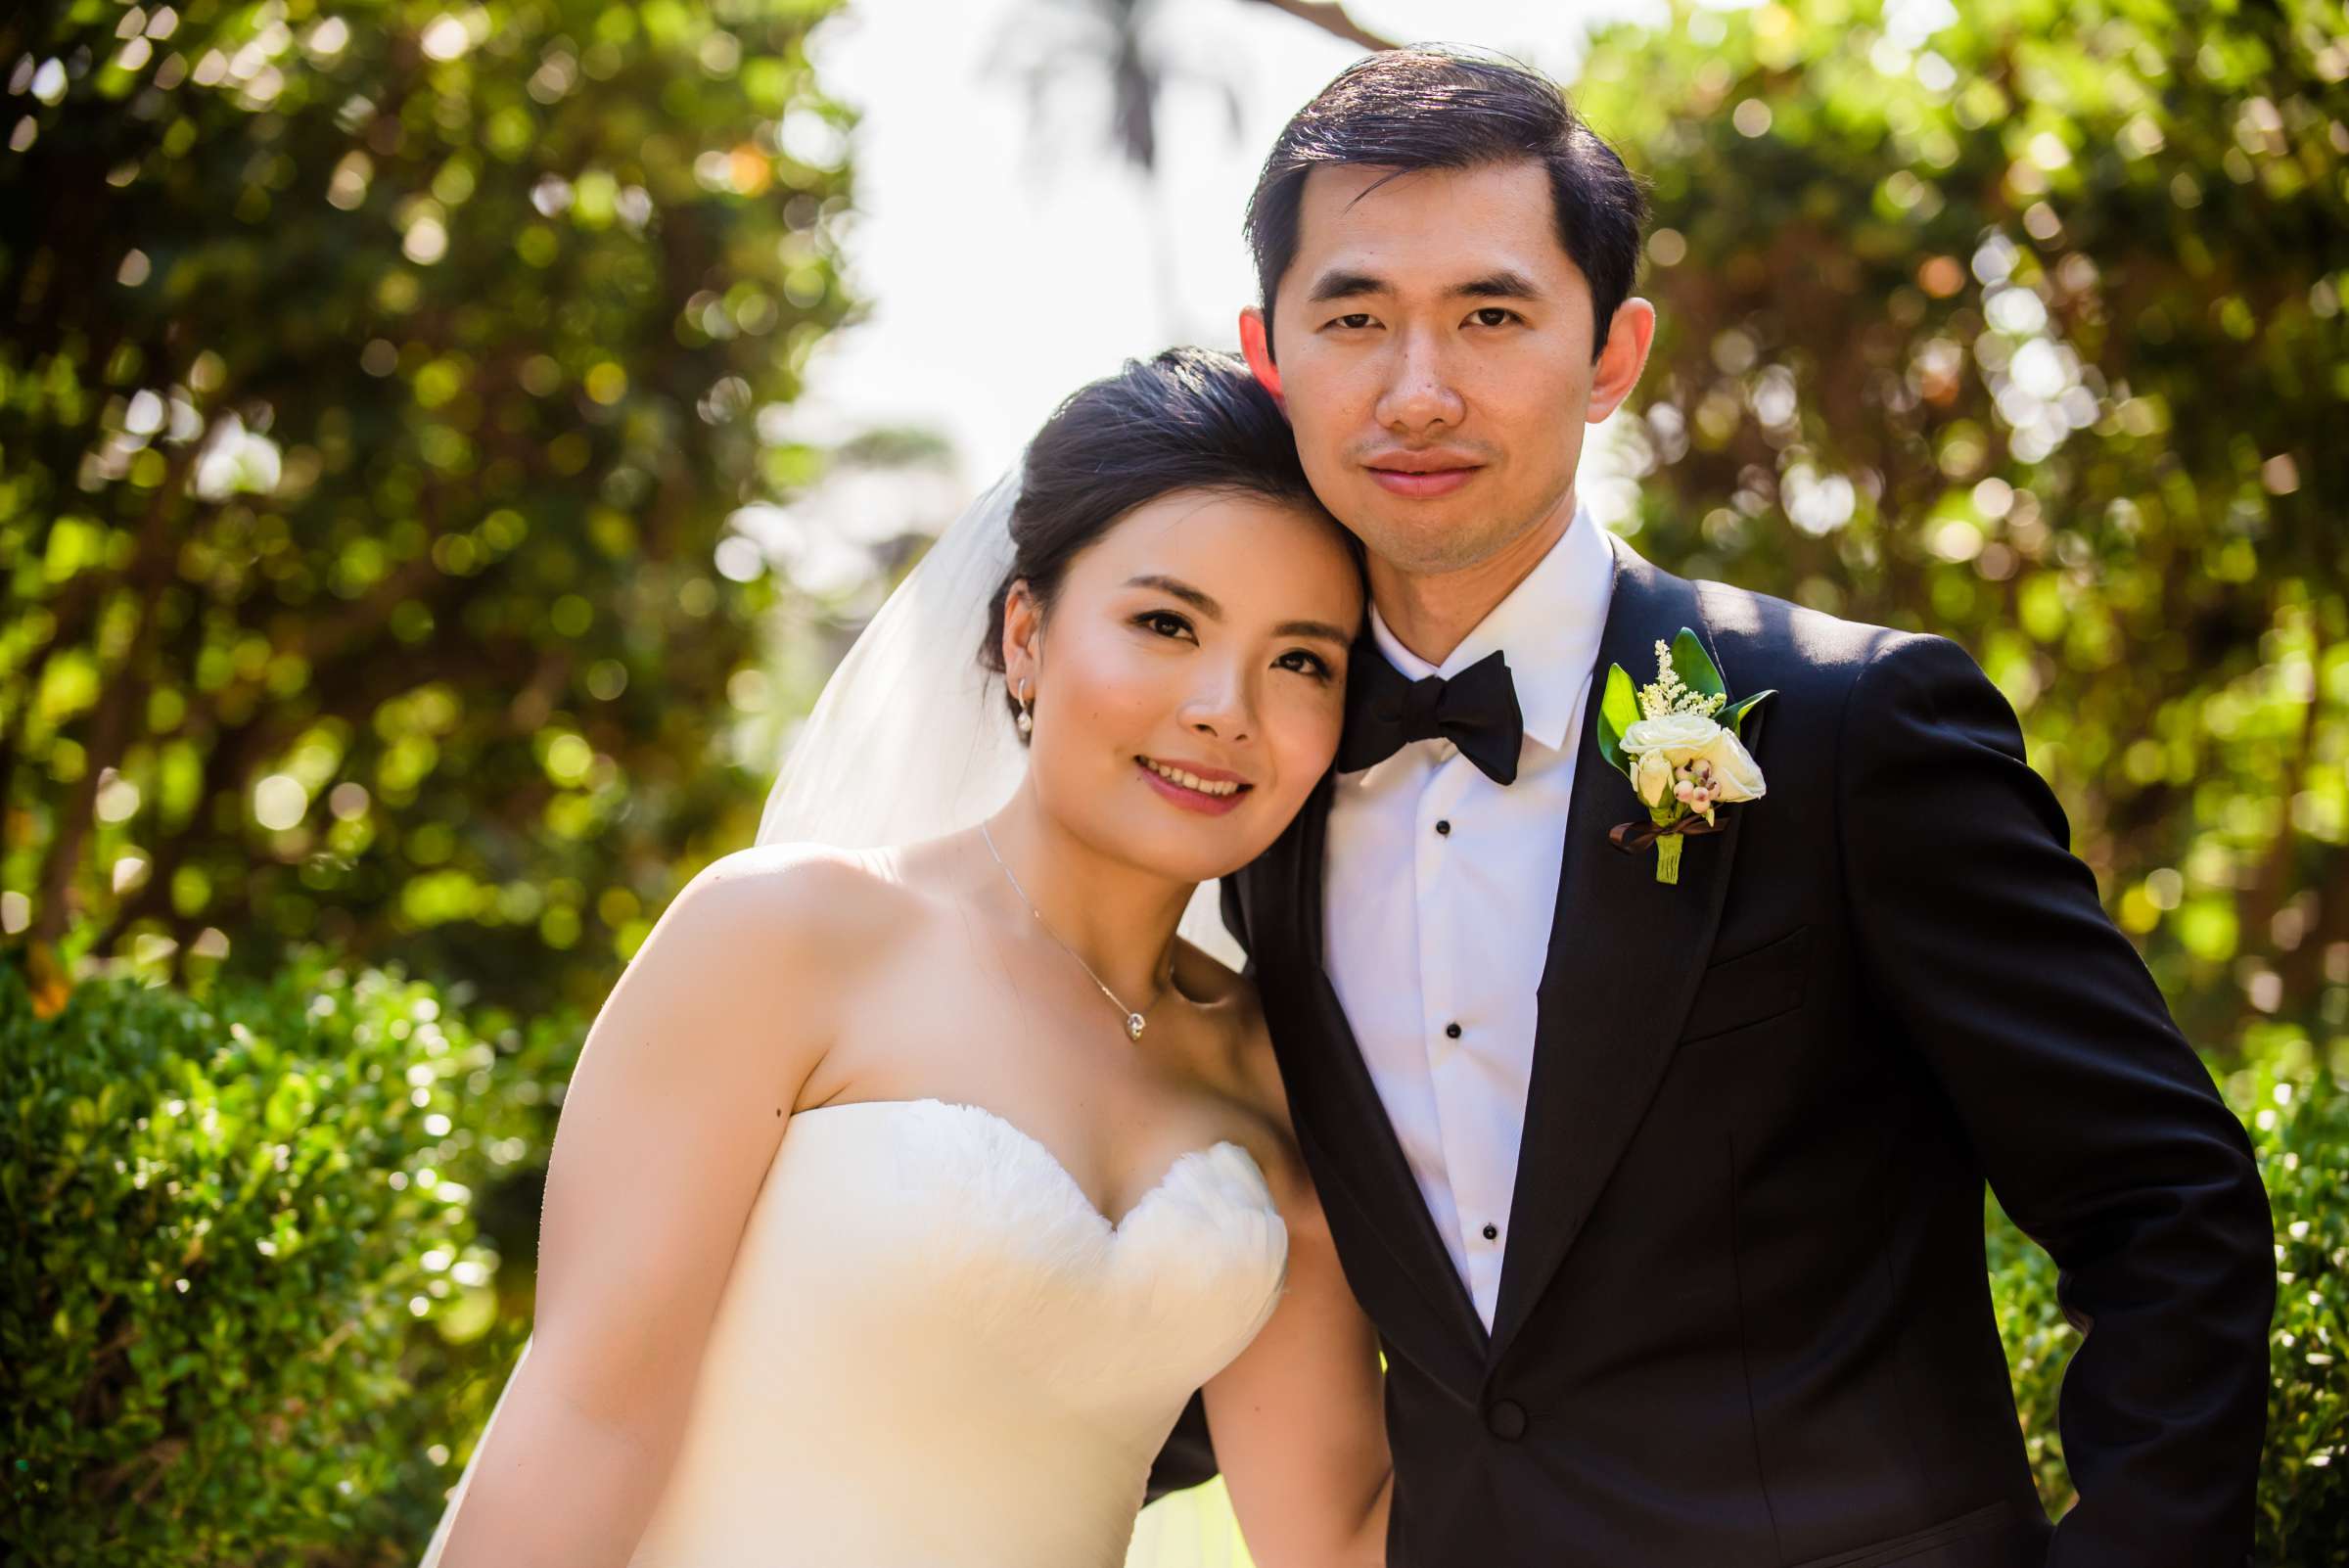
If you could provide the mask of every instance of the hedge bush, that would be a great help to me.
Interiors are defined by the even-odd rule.
[[[407,1562],[430,1529],[458,1457],[484,1420],[528,1314],[498,1311],[497,1255],[480,1233],[482,1194],[506,1172],[541,1165],[559,1081],[576,1035],[560,1022],[526,1031],[490,1014],[471,1026],[429,985],[389,972],[347,975],[311,955],[265,988],[222,989],[206,1001],[117,979],[83,983],[55,1018],[38,1017],[18,965],[0,962],[0,1268],[10,1562],[72,1565]]]
[[[2252,1062],[2227,1081],[2228,1098],[2246,1121],[2269,1195],[2277,1238],[2279,1300],[2270,1334],[2270,1395],[2254,1562],[2265,1568],[2326,1568],[2349,1562],[2349,1391],[2339,1360],[2349,1347],[2349,1096],[2326,1069],[2311,1062],[2304,1042],[2254,1043]],[[2079,1337],[2062,1315],[2055,1295],[2055,1266],[1992,1205],[1990,1242],[1994,1294],[2032,1462],[2049,1511],[2059,1515],[2075,1497],[2063,1460],[2056,1421],[2060,1381]]]
[[[0,1380],[5,1382],[8,1561],[45,1564],[406,1564],[423,1545],[529,1326],[528,1244],[556,1104],[583,1029],[568,1017],[525,1029],[393,972],[347,974],[309,954],[266,988],[223,988],[203,1000],[115,979],[82,984],[56,1018],[37,1017],[18,967],[0,961]],[[2250,1129],[2274,1209],[2280,1283],[2255,1561],[2270,1568],[2349,1562],[2349,1394],[2338,1360],[2349,1329],[2349,1095],[2298,1040],[2256,1041],[2226,1088]],[[1992,1209],[1993,1285],[2030,1453],[2051,1512],[2071,1500],[2055,1421],[2060,1378],[2077,1339],[2056,1307],[2053,1265]]]

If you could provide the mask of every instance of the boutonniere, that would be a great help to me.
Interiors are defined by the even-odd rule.
[[[1738,736],[1744,716],[1774,691],[1767,689],[1731,703],[1720,672],[1692,630],[1683,627],[1670,645],[1656,641],[1657,680],[1636,689],[1621,665],[1611,665],[1597,715],[1597,737],[1604,760],[1624,772],[1649,813],[1649,823],[1626,822],[1610,830],[1610,841],[1634,854],[1655,846],[1658,882],[1677,885],[1684,837],[1721,831],[1715,813],[1721,806],[1758,799],[1765,794],[1764,776]]]

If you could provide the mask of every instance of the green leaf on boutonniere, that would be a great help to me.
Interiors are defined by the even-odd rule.
[[[1597,737],[1602,756],[1612,767],[1629,772],[1620,746],[1621,737],[1640,715],[1632,678],[1621,665],[1612,665],[1606,678],[1597,716]]]
[[[1675,671],[1685,686],[1707,697],[1727,696],[1727,687],[1717,668],[1692,629],[1683,626],[1671,645],[1671,663]]]
[[[1764,700],[1775,694],[1774,689],[1766,689],[1743,698],[1726,708],[1718,716],[1718,721],[1734,733],[1741,734],[1742,717]]]

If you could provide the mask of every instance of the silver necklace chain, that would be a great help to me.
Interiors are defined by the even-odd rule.
[[[1027,903],[1039,926],[1084,972],[1125,1018],[1125,1024],[1129,1039],[1139,1041],[1145,1027],[1144,1013],[1128,1008],[1101,979],[1084,959],[1052,929],[994,846],[987,822],[980,823],[983,841],[999,868],[1023,902]]]

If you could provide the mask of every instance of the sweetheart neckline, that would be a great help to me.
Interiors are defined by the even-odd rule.
[[[1054,1171],[1082,1210],[1114,1237],[1124,1235],[1125,1227],[1155,1199],[1165,1192],[1187,1163],[1210,1158],[1224,1147],[1238,1153],[1267,1192],[1267,1208],[1277,1215],[1277,1206],[1269,1203],[1269,1190],[1261,1167],[1243,1144],[1226,1137],[1205,1147],[1182,1151],[1174,1157],[1162,1175],[1116,1220],[1109,1219],[1049,1145],[1000,1113],[974,1103],[948,1100],[938,1096],[916,1096],[907,1098],[836,1101],[793,1113],[792,1120],[819,1112],[863,1107],[898,1108],[929,1106],[970,1113],[995,1124],[1037,1154]]]

